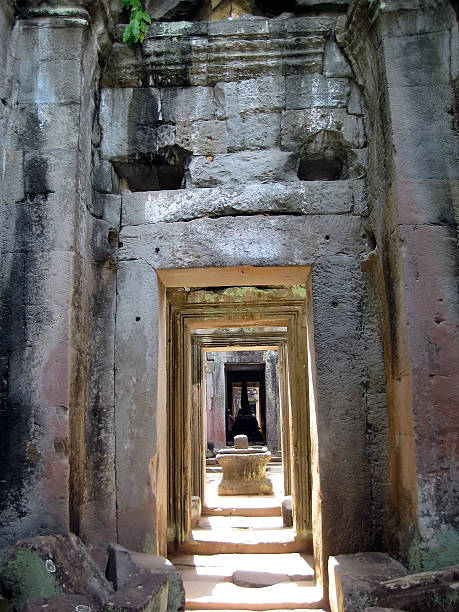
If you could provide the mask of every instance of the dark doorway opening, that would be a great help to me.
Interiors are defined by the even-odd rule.
[[[248,436],[250,444],[265,444],[266,440],[266,400],[265,363],[260,364],[225,364],[225,403],[226,445],[232,445],[234,440],[234,435],[233,428],[237,420],[238,414],[241,408],[241,402],[246,389],[250,408],[252,415],[256,420],[261,437],[251,430],[237,433],[244,433]]]

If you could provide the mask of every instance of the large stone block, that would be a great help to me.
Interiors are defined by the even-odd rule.
[[[330,604],[332,612],[361,612],[375,601],[375,595],[381,587],[380,583],[385,580],[406,575],[407,571],[402,565],[385,554],[373,552],[337,556],[329,558],[329,590]]]
[[[258,113],[245,116],[237,115],[229,117],[227,121],[228,139],[228,150],[231,151],[269,149],[279,146],[280,142],[280,114],[271,114]]]
[[[449,85],[450,79],[450,35],[449,31],[420,34],[415,36],[395,37],[385,39],[384,44],[385,61],[388,67],[387,76],[389,87],[414,87],[425,86],[432,87]]]
[[[319,74],[305,74],[301,77],[295,76],[288,76],[286,79],[286,110],[304,109],[320,107],[333,108],[346,106],[349,89],[349,83],[348,79],[338,78],[327,78]]]
[[[24,152],[24,190],[26,195],[46,194],[59,192],[63,196],[64,194],[73,199],[75,191],[75,186],[73,181],[69,181],[69,176],[75,177],[77,165],[77,151],[72,149],[67,150],[61,149],[56,150],[52,149],[47,150],[29,151]]]
[[[227,127],[225,121],[208,120],[210,121],[198,121],[190,123],[178,123],[176,127],[176,144],[184,149],[192,151],[193,155],[213,155],[227,152],[228,144]]]
[[[194,157],[189,164],[187,182],[187,186],[202,187],[209,187],[217,185],[244,185],[250,183],[263,183],[285,181],[298,181],[296,174],[296,156],[290,153],[273,149],[268,151],[236,153],[211,157]]]
[[[23,171],[23,151],[8,151],[0,147],[1,180],[0,183],[0,203],[10,203],[20,201],[24,196]]]
[[[79,136],[80,108],[79,104],[64,105],[58,104],[26,104],[15,107],[14,113],[9,125],[7,136],[7,141],[12,149],[61,149],[77,146]]]
[[[157,191],[145,193],[124,193],[122,197],[123,225],[136,225],[163,222],[185,221],[206,216],[212,217],[268,213],[279,214],[339,214],[352,213],[357,215],[366,214],[366,192],[362,181],[328,181],[320,182],[305,182],[285,184],[278,183],[250,185],[231,188],[225,187],[190,189],[171,191]]]
[[[222,83],[218,83],[214,88],[215,96],[217,117],[222,119],[241,114],[244,115],[248,113],[259,112],[269,113],[279,111],[283,109],[285,105],[285,81],[284,77],[278,76],[267,76],[257,78]]]
[[[326,77],[338,77],[351,78],[353,77],[353,73],[349,63],[346,57],[337,44],[334,37],[330,37],[325,46],[323,69],[323,75]]]
[[[161,106],[159,90],[152,88],[128,88],[122,89],[104,88],[102,92],[99,113],[99,120],[102,132],[101,153],[103,158],[108,159],[119,156],[123,156],[137,152],[150,152],[156,150],[157,144],[156,127],[161,115]]]
[[[341,135],[343,139],[343,145],[349,148],[361,148],[365,146],[366,142],[365,131],[363,122],[360,117],[353,115],[348,115],[344,109],[323,109],[315,108],[304,110],[293,110],[282,113],[281,126],[281,144],[283,148],[296,150],[304,144],[309,137],[323,130],[331,131]]]
[[[25,20],[20,20],[16,26],[15,36],[19,44],[15,44],[14,51],[14,56],[20,60],[28,60],[32,58],[38,60],[80,60],[82,42],[85,35],[85,28],[77,25],[77,27],[64,27],[56,20],[42,20],[38,28],[36,22]]]
[[[161,90],[162,114],[163,121],[186,121],[209,120],[215,118],[215,111],[212,88],[197,86],[196,87],[180,88],[172,87]]]
[[[214,266],[220,267],[245,265],[270,266],[274,260],[279,265],[306,265],[338,255],[348,264],[353,261],[352,254],[365,250],[365,242],[362,236],[364,229],[360,218],[348,215],[332,215],[300,217],[296,216],[255,216],[224,217],[215,219],[204,218],[180,223],[157,223],[149,225],[125,226],[119,236],[124,245],[120,250],[121,265],[131,268],[131,285],[132,299],[139,304],[139,268],[151,269]],[[133,374],[126,372],[126,389],[120,388],[128,401],[134,391],[131,380]],[[343,272],[338,265],[336,270],[331,269],[328,284],[336,274],[335,286],[343,288],[340,276]],[[129,329],[133,328],[135,315],[130,302],[122,316],[128,316]],[[334,298],[331,294],[327,308],[336,314],[329,322],[335,324],[341,313],[331,306]],[[352,291],[355,301],[347,300],[356,307],[350,310],[350,318],[355,314],[358,302],[357,295]],[[134,357],[144,363],[144,358],[135,350],[130,362],[135,363]],[[353,268],[346,276],[346,281],[350,281],[357,270]],[[348,369],[348,360],[354,349],[350,347],[345,362]],[[359,318],[351,324],[358,329]],[[134,261],[121,261],[125,260],[144,260],[144,264]],[[344,341],[340,338],[336,340],[337,346]],[[149,305],[142,296],[144,308]],[[254,235],[260,236],[259,240],[253,240]],[[152,350],[148,340],[148,350]],[[360,385],[358,392],[361,398]]]
[[[102,573],[92,560],[87,549],[79,539],[72,534],[52,536],[41,536],[18,542],[7,554],[0,569],[2,587],[11,593],[11,599],[17,609],[22,609],[27,599],[44,597],[51,598],[64,594],[81,594],[90,600],[96,609],[100,609],[112,593],[112,589]]]
[[[131,557],[138,567],[145,571],[151,572],[154,575],[165,575],[169,584],[168,593],[167,608],[168,612],[182,612],[185,607],[185,591],[181,574],[170,561],[160,556],[151,555],[135,552],[131,552]]]
[[[79,59],[61,59],[58,54],[56,58],[39,61],[35,59],[21,60],[16,63],[18,84],[18,104],[47,104],[56,103],[60,104],[79,103],[81,94],[81,67]]]
[[[456,141],[451,125],[450,102],[452,93],[449,86],[439,85],[435,87],[428,86],[394,87],[389,89],[389,102],[391,115],[393,144],[395,151],[394,158],[398,176],[407,179],[439,179],[459,175],[459,163],[455,157]]]

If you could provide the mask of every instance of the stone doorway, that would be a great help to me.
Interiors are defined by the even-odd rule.
[[[265,444],[266,440],[266,411],[265,398],[266,394],[265,385],[265,364],[225,364],[226,400],[226,417],[225,421],[226,427],[226,445],[232,444],[234,436],[233,428],[241,405],[242,385],[246,385],[252,412],[258,424],[258,429],[261,434],[260,439],[253,439],[249,438],[249,442],[256,443]],[[252,432],[241,432],[248,435]]]
[[[203,390],[202,350],[197,342],[192,340],[194,330],[214,330],[213,336],[218,337],[218,330],[233,329],[251,330],[247,335],[251,342],[267,349],[263,336],[282,327],[286,340],[283,358],[285,377],[283,396],[285,407],[283,411],[283,438],[288,439],[289,470],[294,510],[294,524],[298,538],[304,539],[305,550],[312,547],[311,522],[311,464],[310,460],[307,350],[306,289],[308,267],[299,267],[286,274],[286,268],[258,269],[244,286],[224,281],[225,270],[219,270],[219,284],[202,287],[196,277],[183,284],[183,274],[197,271],[158,271],[159,278],[163,282],[167,364],[166,368],[168,452],[168,496],[167,509],[168,541],[170,549],[181,544],[188,536],[191,523],[191,493],[203,492],[203,484],[198,481],[204,473],[205,443],[203,410],[195,407],[194,400],[202,406]],[[181,286],[176,286],[178,277],[182,279]],[[228,271],[234,276],[234,268]],[[227,343],[224,337],[221,342]]]

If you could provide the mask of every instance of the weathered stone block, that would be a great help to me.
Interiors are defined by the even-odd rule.
[[[297,110],[293,110],[282,113],[281,126],[281,144],[283,148],[290,149],[297,149],[311,136],[322,130],[334,131],[341,135],[343,139],[343,145],[352,148],[361,148],[365,146],[366,142],[365,131],[363,122],[361,118],[354,115],[348,115],[344,109],[317,109]]]
[[[164,222],[184,221],[206,216],[215,217],[229,215],[260,214],[265,213],[282,214],[337,214],[352,213],[358,215],[367,215],[366,190],[362,181],[311,181],[307,182],[284,184],[278,183],[249,185],[231,188],[227,187],[205,188],[170,191],[157,191],[145,193],[126,193],[122,195],[123,225],[135,225]]]
[[[0,195],[0,203],[13,202],[21,200],[24,196],[23,171],[23,151],[8,151],[0,147],[0,164],[1,168]]]
[[[227,152],[228,141],[226,123],[223,121],[210,120],[208,121],[198,121],[191,123],[178,123],[176,129],[176,144],[185,149],[192,151],[193,155],[213,155]]]
[[[87,550],[80,540],[72,534],[56,536],[42,536],[18,542],[7,554],[1,567],[0,572],[2,585],[11,593],[11,599],[17,609],[21,609],[27,600],[42,597],[53,597],[63,594],[80,594],[91,601],[96,608],[101,608],[112,592],[110,586],[102,573],[92,560]]]
[[[15,45],[14,54],[19,60],[23,59],[27,60],[31,58],[39,60],[64,60],[73,59],[79,61],[81,56],[81,46],[85,31],[85,27],[62,27],[60,23],[56,23],[51,20],[41,22],[39,27],[33,22],[27,20],[23,20],[17,24],[18,26],[16,35],[20,40],[20,44]]]
[[[197,86],[196,87],[180,88],[173,87],[161,90],[162,114],[163,121],[186,121],[209,120],[215,118],[215,111],[212,88]]]
[[[81,69],[80,62],[76,59],[60,59],[59,54],[55,59],[38,61],[36,59],[17,61],[18,93],[18,104],[48,104],[52,103],[67,104],[80,102],[81,88]]]
[[[266,76],[266,77],[221,83],[217,83],[214,90],[217,118],[223,119],[240,114],[244,115],[248,113],[259,112],[269,113],[278,111],[284,108],[285,104],[285,81],[284,77],[278,76]]]
[[[136,152],[146,152],[155,151],[157,146],[157,138],[155,129],[160,117],[161,107],[159,90],[152,88],[126,88],[122,89],[104,88],[101,93],[101,100],[99,112],[99,120],[102,132],[101,153],[103,158],[108,159]]]
[[[198,496],[192,496],[191,503],[191,528],[194,529],[198,523],[201,517],[202,507],[201,498]]]
[[[280,114],[272,114],[256,113],[245,116],[237,115],[229,117],[227,121],[228,137],[228,151],[234,151],[246,150],[267,149],[277,147],[280,143]]]
[[[160,556],[150,555],[142,553],[131,552],[131,556],[134,562],[145,571],[149,571],[153,574],[164,575],[167,577],[169,587],[168,590],[168,599],[167,608],[168,612],[182,612],[185,607],[185,592],[182,578],[180,573],[170,561]]]
[[[244,35],[251,36],[259,34],[264,35],[268,34],[268,21],[265,19],[245,19],[242,17],[235,20],[219,20],[209,22],[208,29],[209,37]]]
[[[208,266],[271,265],[273,257],[282,258],[284,265],[306,265],[323,260],[328,262],[330,257],[340,255],[341,266],[328,264],[330,272],[325,279],[333,288],[317,306],[327,310],[329,319],[322,322],[327,330],[327,323],[335,325],[339,312],[331,305],[338,287],[343,292],[343,285],[338,274],[345,274],[346,282],[351,282],[356,270],[345,271],[342,259],[348,264],[354,260],[348,256],[365,249],[364,229],[361,219],[350,215],[332,215],[300,217],[296,216],[270,216],[255,215],[247,216],[196,219],[183,223],[158,223],[135,227],[126,225],[121,231],[120,236],[123,246],[119,251],[121,260],[125,258],[143,260],[144,264],[134,261],[119,262],[130,269],[131,280],[129,295],[137,297],[136,310],[142,305],[145,310],[148,305],[142,291],[142,300],[139,306],[139,274],[146,280],[152,273],[151,268],[194,267],[204,256]],[[136,335],[127,335],[134,330],[132,304],[127,300],[123,313],[127,327],[124,333],[134,343]],[[340,347],[346,335],[347,318],[343,323],[343,338],[338,337],[330,348],[329,360],[324,367],[333,367],[333,351]],[[126,373],[126,390],[120,389],[127,399],[133,392],[130,369]],[[144,325],[155,339],[154,322],[147,321]],[[250,238],[254,231],[263,237],[263,241],[255,242]],[[148,374],[149,389],[153,373],[144,372],[142,378]],[[352,327],[358,332],[358,317]],[[351,285],[351,294],[357,296],[356,289]],[[131,360],[140,358],[135,350]],[[354,317],[355,312],[352,308],[348,318]],[[235,241],[240,245],[240,249],[234,250]],[[350,345],[349,352],[355,351],[355,346]],[[130,411],[126,416],[135,419]],[[149,340],[148,350],[152,350]],[[328,345],[325,350],[328,356]]]
[[[393,140],[395,151],[395,162],[399,177],[415,179],[440,179],[452,175],[459,176],[459,165],[453,153],[456,147],[454,134],[451,128],[450,101],[451,89],[447,86],[439,85],[434,88],[429,86],[395,87],[389,90]]]
[[[350,91],[348,99],[347,110],[349,114],[361,116],[363,115],[363,100],[361,92],[358,86],[355,82],[350,82]]]
[[[218,495],[271,495],[273,492],[272,482],[266,477],[266,466],[271,456],[270,451],[251,454],[249,449],[239,455],[236,452],[223,454],[221,453],[217,454],[217,461],[222,468],[223,476],[221,481],[218,486]]]
[[[109,194],[117,191],[118,183],[119,182],[112,164],[106,160],[94,157],[92,172],[92,187],[99,192]]]
[[[380,583],[385,580],[406,575],[407,571],[402,565],[385,554],[373,552],[337,556],[329,558],[329,575],[330,605],[332,612],[357,612],[362,611],[374,602],[373,596],[380,588]]]
[[[325,47],[323,65],[323,75],[326,77],[338,77],[351,78],[353,77],[353,73],[349,63],[346,57],[337,44],[333,36],[327,40]]]
[[[296,172],[296,155],[274,149],[269,151],[253,152],[246,152],[215,156],[211,159],[201,156],[192,158],[188,170],[187,186],[204,187],[219,185],[237,185],[260,182],[297,181]]]
[[[449,84],[450,74],[450,66],[449,62],[450,52],[450,35],[448,31],[419,34],[415,36],[395,37],[384,39],[384,50],[386,61],[390,69],[387,73],[389,87],[415,87],[422,86],[435,87],[440,85],[444,86]]]
[[[75,176],[77,164],[77,151],[60,149],[56,150],[47,149],[49,150],[27,151],[24,154],[24,189],[25,193],[32,196],[38,194],[44,194],[56,192],[60,192],[63,196],[66,192],[71,198],[74,194],[74,186],[73,182],[69,182],[68,176]]]
[[[241,435],[238,435],[234,436],[234,448],[237,449],[248,449],[248,440],[247,435],[239,434]]]
[[[123,589],[113,594],[106,603],[103,608],[103,612],[167,612],[168,586],[167,577],[163,575],[153,575],[149,573],[144,573],[130,578]]]
[[[305,74],[301,77],[295,76],[286,76],[286,110],[303,109],[321,107],[333,108],[346,106],[349,89],[349,80],[340,78],[327,78],[319,74]]]
[[[232,580],[235,585],[247,588],[260,588],[270,586],[284,582],[288,582],[290,580],[288,575],[280,573],[244,570],[238,570],[233,573]]]
[[[93,602],[82,595],[63,595],[55,597],[31,599],[27,601],[21,612],[43,612],[43,609],[47,609],[51,612],[66,612],[69,610],[79,610],[88,612],[94,606]]]
[[[48,148],[63,149],[78,145],[80,109],[78,104],[67,105],[55,104],[28,104],[16,106],[14,114],[14,120],[10,121],[7,137],[7,141],[12,149],[43,149]]]

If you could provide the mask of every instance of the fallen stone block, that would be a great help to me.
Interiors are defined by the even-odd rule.
[[[182,612],[185,608],[185,592],[182,578],[180,572],[176,569],[172,563],[163,557],[144,553],[132,552],[131,550],[130,554],[133,561],[138,567],[153,574],[166,575],[168,582],[168,599],[167,608],[168,612]]]
[[[405,567],[385,554],[376,552],[348,554],[329,558],[329,593],[331,612],[361,612],[376,602],[376,595],[381,589],[381,581],[406,575],[407,571]]]
[[[66,612],[75,610],[77,612],[95,612],[95,610],[93,602],[81,595],[64,595],[50,599],[46,598],[32,599],[28,600],[23,608],[23,612]]]
[[[440,610],[444,612],[457,612],[459,608],[459,592],[458,588],[459,574],[459,564],[446,568],[429,572],[424,572],[390,579],[383,582],[381,592],[377,593],[375,603],[384,606],[396,606],[408,610],[414,610],[418,612],[429,612],[433,610]]]
[[[120,545],[112,543],[108,548],[109,556],[106,571],[106,577],[113,585],[117,591],[123,588],[131,577],[132,578],[138,571],[138,566],[133,562],[129,551]]]
[[[342,555],[329,558],[329,580],[330,604],[332,612],[362,612],[368,609],[383,610],[403,610],[419,612],[430,612],[434,610],[445,612],[456,612],[459,608],[459,591],[457,587],[459,580],[459,565],[449,567],[434,571],[408,575],[406,570],[401,564],[382,553],[360,553],[352,555]]]
[[[91,602],[93,608],[101,609],[113,591],[99,567],[95,564],[83,543],[74,534],[41,536],[20,541],[6,553],[0,569],[0,584],[3,592],[9,593],[11,602],[17,610],[22,610],[29,599],[48,598],[55,598],[63,595],[80,594]]]
[[[103,612],[166,612],[167,608],[168,594],[168,581],[166,575],[154,575],[148,572],[144,572],[129,579],[129,580],[124,588],[112,595],[103,608]]]

